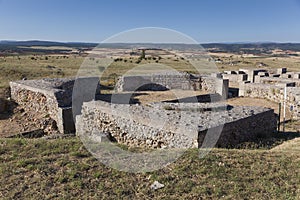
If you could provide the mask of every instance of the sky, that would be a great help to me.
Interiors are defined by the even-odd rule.
[[[200,43],[225,42],[300,42],[300,0],[0,0],[0,40],[41,40],[71,42],[100,42],[118,33],[132,29],[146,27],[160,27],[181,32],[189,36]]]

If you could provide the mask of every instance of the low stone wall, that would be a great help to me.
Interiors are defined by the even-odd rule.
[[[27,80],[12,82],[10,82],[11,94],[11,98],[30,115],[29,117],[33,119],[41,129],[43,129],[45,133],[52,133],[56,132],[63,133],[75,133],[75,125],[73,120],[72,107],[72,95],[75,79],[56,79]],[[91,77],[87,77],[88,80]]]
[[[272,84],[276,85],[274,84],[287,83],[285,84],[291,83],[295,83],[296,88],[297,87],[300,87],[300,79],[293,78],[289,78],[273,77],[262,77],[258,76],[254,78],[256,83],[268,84]]]
[[[216,145],[218,147],[234,147],[239,144],[243,142],[256,141],[263,138],[271,137],[274,132],[275,132],[276,128],[276,124],[277,124],[275,115],[273,110],[266,110],[257,111],[252,115],[242,118],[236,120],[231,122],[225,123],[223,127],[222,126],[222,131],[218,141]],[[205,137],[207,134],[208,130],[204,130],[199,132],[198,142],[200,147],[203,142]],[[239,109],[244,109],[240,107]],[[256,109],[258,108],[253,108]]]
[[[179,148],[200,147],[208,131],[211,135],[209,137],[217,136],[214,130],[224,125],[221,135],[216,145],[220,147],[234,146],[240,143],[257,139],[257,137],[267,137],[273,133],[276,129],[276,118],[273,110],[259,107],[231,107],[220,103],[212,104],[188,103],[156,103],[143,106],[139,105],[110,104],[101,101],[83,103],[82,115],[76,117],[76,135],[91,137],[96,134],[101,133],[109,134],[119,142],[131,146],[138,146],[154,148]]]
[[[23,108],[26,113],[30,113],[30,118],[34,118],[39,127],[45,131],[46,133],[50,133],[59,131],[63,131],[62,125],[57,115],[59,107],[53,90],[53,92],[49,91],[45,91],[41,89],[37,89],[31,86],[27,85],[25,81],[20,81],[16,82],[10,82],[11,92],[11,97],[17,104]],[[46,126],[50,123],[50,127]]]
[[[270,84],[250,83],[246,83],[248,84],[241,84],[239,90],[239,96],[242,96],[256,98],[264,98],[275,102],[282,103],[283,103],[284,99],[284,87],[274,85]],[[290,112],[293,114],[294,119],[300,119],[300,88],[296,87],[287,87],[287,105],[288,109],[292,108],[294,109]]]
[[[247,79],[247,74],[223,74],[223,79],[228,79],[230,83],[233,82],[237,82],[246,81]]]
[[[259,72],[268,72],[264,69],[239,69],[239,73],[240,72],[247,74],[247,81],[254,82],[255,80],[255,76],[258,75]]]
[[[228,98],[229,82],[229,80],[224,79],[224,80],[221,78],[216,78],[207,76],[202,76],[201,79],[203,80],[201,86],[202,90],[209,92],[207,93],[215,94],[219,94],[222,98],[224,100]]]
[[[197,82],[198,78],[196,76],[192,81],[192,75],[191,75],[187,73],[178,73],[180,72],[174,73],[167,72],[165,73],[161,73],[145,75],[131,76],[123,76],[119,78],[117,85],[117,91],[125,91],[148,90],[152,90],[177,89],[184,89],[188,90],[194,88],[192,87],[197,87]]]
[[[120,77],[116,85],[117,91],[121,92],[124,91],[148,90],[155,91],[159,91],[172,89],[193,90],[201,90],[206,91],[210,93],[217,93],[226,98],[228,94],[228,80],[223,80],[222,78],[218,78],[210,76],[194,75],[188,73],[179,72],[175,73],[160,73],[147,75],[137,76],[124,76]]]

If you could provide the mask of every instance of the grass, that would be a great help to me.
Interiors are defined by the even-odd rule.
[[[259,199],[300,199],[299,185],[300,181],[300,175],[299,171],[300,161],[299,157],[296,153],[261,150],[238,150],[216,149],[203,158],[198,158],[198,150],[194,149],[188,150],[180,159],[159,171],[136,174],[131,174],[114,170],[101,164],[86,151],[79,139],[75,138],[50,140],[36,139],[32,140],[26,139],[0,139],[0,185],[0,199],[36,199],[40,198],[45,199],[149,199]],[[156,191],[150,190],[150,185],[156,180],[165,185],[165,187]]]
[[[77,55],[55,55],[51,54],[49,55],[31,55],[9,56],[4,56],[0,57],[0,68],[1,72],[0,77],[0,88],[8,87],[10,81],[20,80],[26,77],[28,79],[38,79],[48,77],[61,77],[76,76],[78,71],[84,60],[86,65],[89,65],[94,67],[96,71],[103,70],[103,67],[100,60],[96,58],[88,58],[85,60],[86,57]],[[115,81],[116,77],[126,73],[129,70],[141,65],[146,65],[150,63],[155,64],[147,67],[147,73],[155,72],[166,69],[164,66],[168,66],[179,71],[187,71],[191,72],[195,71],[190,63],[184,60],[178,60],[166,58],[162,58],[161,60],[142,60],[138,65],[136,62],[139,58],[132,58],[122,59],[122,61],[114,61],[105,71],[102,77],[104,77],[103,81],[106,82],[108,79],[108,85]],[[209,69],[211,64],[205,60],[202,64],[204,71],[212,70],[216,69]],[[145,72],[145,69],[139,69],[136,73]]]
[[[0,87],[7,87],[9,82],[12,81],[19,80],[26,77],[28,79],[35,79],[47,77],[56,77],[75,76],[77,73],[77,71],[83,61],[84,57],[80,56],[68,55],[23,55],[21,56],[10,56],[0,57],[0,71],[1,69],[0,78]]]
[[[223,63],[216,63],[220,71],[229,70],[237,70],[241,68],[263,68],[274,69],[278,68],[287,67],[289,71],[293,71],[298,72],[300,67],[300,57],[276,57],[271,55],[266,57],[264,56],[248,57],[242,58],[236,55],[235,54],[234,59],[224,56],[217,56],[223,60]],[[259,63],[263,63],[267,65],[268,66],[262,67],[261,67],[257,65]],[[232,65],[231,62],[237,62],[237,64]]]

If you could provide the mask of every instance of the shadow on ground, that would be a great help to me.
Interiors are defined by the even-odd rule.
[[[104,101],[109,103],[120,104],[138,104],[142,103],[137,99],[135,97],[142,95],[149,95],[146,93],[121,93],[117,94],[101,94],[96,96],[96,100]]]
[[[205,95],[201,95],[193,96],[179,99],[175,99],[166,101],[163,102],[172,103],[198,103],[208,103],[217,102],[222,100],[222,96],[218,94],[203,94]]]
[[[272,135],[272,137],[264,138],[257,138],[257,140],[249,142],[245,142],[233,147],[229,147],[227,148],[240,149],[271,149],[286,142],[300,137],[300,133],[298,132],[277,132]]]

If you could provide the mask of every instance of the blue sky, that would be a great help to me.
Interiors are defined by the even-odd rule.
[[[30,40],[34,39],[41,40],[62,41],[99,42],[117,33],[131,29],[142,27],[160,27],[173,29],[189,35],[200,43],[219,42],[254,42],[263,41],[286,42],[300,42],[300,0],[97,0],[0,0],[0,40]]]

